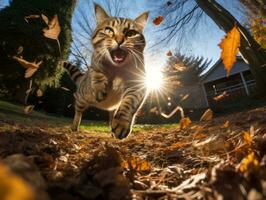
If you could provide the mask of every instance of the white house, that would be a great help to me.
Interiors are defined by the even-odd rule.
[[[244,96],[248,96],[254,92],[256,85],[253,77],[250,71],[248,64],[245,63],[241,57],[237,57],[237,61],[233,66],[229,76],[228,75],[220,58],[204,75],[202,75],[200,83],[189,87],[182,88],[176,92],[179,97],[187,95],[188,97],[184,100],[179,103],[184,108],[194,108],[192,109],[200,108],[204,108],[212,106],[222,101],[225,102],[235,101],[237,98]],[[217,99],[218,95],[222,97],[218,101]]]

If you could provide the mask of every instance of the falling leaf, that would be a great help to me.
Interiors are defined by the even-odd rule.
[[[36,19],[40,17],[39,15],[30,15],[25,17],[24,16],[24,20],[28,23],[29,23],[28,19]]]
[[[122,162],[121,165],[123,168],[130,170],[133,170],[137,172],[141,172],[150,171],[151,167],[151,165],[145,160],[135,156],[133,156],[131,157],[125,161]]]
[[[0,165],[0,199],[3,200],[31,200],[35,199],[34,196],[33,192],[30,186],[21,178],[12,173],[5,165],[1,164]]]
[[[160,25],[162,22],[164,18],[162,17],[164,16],[160,16],[156,17],[153,21],[153,24],[156,25]]]
[[[34,105],[28,105],[29,106],[25,106],[23,109],[24,113],[27,114],[31,113],[33,110],[34,109]]]
[[[45,37],[52,39],[57,40],[59,35],[61,31],[61,28],[58,20],[58,16],[56,15],[54,15],[52,19],[48,22],[48,27],[43,29],[43,33]]]
[[[37,97],[42,97],[43,95],[43,91],[40,89],[38,89],[37,92]]]
[[[212,120],[213,116],[213,111],[211,109],[207,109],[202,116],[201,115],[200,121],[208,121]]]
[[[41,14],[41,17],[46,24],[48,25],[49,24],[49,20],[48,17],[43,14]]]
[[[170,57],[172,56],[172,52],[170,50],[165,54]]]
[[[259,162],[256,157],[253,151],[252,153],[251,153],[242,160],[239,166],[239,168],[240,172],[244,173],[252,170],[257,170],[259,167]]]
[[[238,54],[240,43],[240,33],[237,28],[235,25],[232,30],[226,34],[225,39],[224,37],[219,45],[222,50],[221,54],[221,58],[223,61],[223,63],[227,72],[227,76],[229,75],[232,67],[236,60],[236,55]]]
[[[37,71],[39,67],[42,63],[42,61],[39,61],[38,64],[35,60],[34,62],[29,62],[25,60],[22,58],[16,57],[18,56],[13,56],[13,59],[20,63],[21,65],[22,66],[27,69],[25,73],[25,78],[29,78]]]
[[[66,91],[70,91],[71,90],[67,88],[62,86],[61,89]]]
[[[216,101],[220,101],[224,99],[230,95],[226,92],[228,91],[224,91],[223,93],[219,95],[214,97],[213,99]]]
[[[17,54],[21,54],[23,51],[24,50],[22,46],[19,46],[17,50]]]
[[[185,117],[187,118],[182,118],[179,123],[180,125],[180,129],[183,129],[190,125],[192,123],[190,119],[191,118]]]

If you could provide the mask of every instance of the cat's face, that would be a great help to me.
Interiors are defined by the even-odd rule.
[[[144,37],[142,33],[148,18],[148,13],[144,13],[138,17],[134,20],[119,18],[115,18],[109,17],[106,13],[100,6],[96,5],[95,7],[95,11],[97,23],[97,26],[92,38],[92,44],[93,44],[98,62],[101,60],[104,60],[116,67],[123,67],[128,63],[133,61],[142,62],[140,56],[143,52],[145,45],[145,41]]]

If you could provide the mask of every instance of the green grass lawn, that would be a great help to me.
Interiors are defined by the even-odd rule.
[[[17,124],[22,124],[28,126],[41,126],[58,127],[62,127],[69,128],[72,122],[72,119],[70,118],[61,117],[57,117],[43,113],[34,111],[32,113],[26,114],[23,111],[23,106],[21,105],[17,105],[4,101],[0,101],[0,120],[1,120]],[[81,125],[81,129],[84,130],[88,131],[105,132],[109,132],[110,128],[107,122],[97,122],[93,121],[83,120]],[[176,124],[153,125],[146,124],[144,125],[140,125],[136,124],[138,125],[134,125],[133,131],[135,132],[145,130],[149,130],[162,127],[173,127],[178,125]]]

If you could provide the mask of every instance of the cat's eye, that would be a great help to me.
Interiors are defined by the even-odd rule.
[[[128,30],[125,35],[127,36],[125,37],[133,37],[139,34],[137,31],[133,30]]]
[[[114,32],[114,30],[112,28],[108,27],[106,27],[104,31],[106,35],[107,34],[108,35],[113,36]]]

